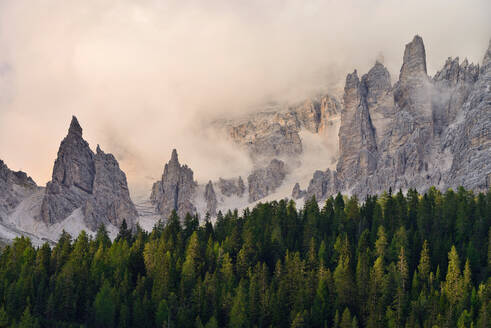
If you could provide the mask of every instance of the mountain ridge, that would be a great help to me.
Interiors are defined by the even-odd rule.
[[[177,150],[173,150],[160,179],[153,184],[149,199],[135,206],[129,195],[126,177],[114,155],[104,153],[98,145],[95,154],[83,137],[83,131],[76,117],[72,117],[68,133],[61,143],[53,169],[52,178],[45,188],[39,187],[25,173],[12,171],[0,160],[0,219],[19,230],[34,233],[42,224],[44,237],[55,237],[49,233],[50,226],[58,231],[70,223],[77,229],[96,230],[101,223],[117,228],[125,220],[130,227],[142,222],[147,228],[160,219],[167,219],[174,210],[182,219],[188,213],[204,217],[207,212],[213,217],[219,212],[231,208],[245,208],[272,198],[292,197],[300,204],[314,196],[321,201],[339,192],[364,198],[367,194],[377,194],[390,189],[417,189],[422,192],[433,186],[443,189],[461,186],[477,192],[487,190],[491,183],[491,40],[480,66],[450,56],[433,77],[427,75],[425,46],[421,36],[416,36],[405,47],[398,80],[393,83],[386,67],[378,60],[361,78],[356,69],[346,77],[343,97],[340,101],[327,93],[292,106],[270,109],[234,119],[212,121],[211,126],[250,156],[253,166],[252,171],[232,177],[224,177],[201,184],[194,180],[194,172],[190,167],[179,162]],[[323,148],[311,148],[314,141],[327,146]],[[311,162],[322,158],[324,164],[328,157],[330,165]]]

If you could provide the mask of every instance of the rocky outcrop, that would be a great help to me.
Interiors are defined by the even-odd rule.
[[[112,224],[118,227],[124,219],[131,228],[135,223],[137,213],[133,203],[130,198],[125,175],[120,169],[118,163],[112,154],[106,154],[97,146],[97,154],[93,153],[88,144],[82,137],[82,130],[76,117],[73,117],[70,126],[68,134],[61,143],[54,166],[51,180],[47,185],[41,208],[40,219],[49,225],[60,222],[72,214],[79,207],[84,215],[85,222],[91,230],[96,230],[100,224]]]
[[[459,59],[449,58],[442,69],[431,79],[427,76],[425,48],[421,37],[416,36],[405,48],[399,80],[391,88],[390,75],[380,62],[359,80],[356,70],[347,76],[339,135],[339,158],[336,171],[332,175],[316,170],[305,197],[321,199],[338,191],[357,195],[361,198],[368,194],[380,193],[385,190],[416,188],[423,191],[434,185],[442,189],[461,185],[476,191],[486,190],[491,184],[491,144],[489,132],[491,128],[491,96],[490,49],[486,53],[481,68],[465,60],[459,65]]]
[[[108,224],[112,224],[119,227],[124,220],[131,225],[138,215],[135,207],[130,197],[125,173],[120,169],[117,161],[113,155],[104,153],[97,145],[97,151],[94,157],[95,169],[95,174],[93,184],[92,195],[88,199],[83,207],[83,211],[87,223],[94,231],[101,223]]]
[[[312,179],[311,179],[305,195],[305,199],[312,199],[314,196],[318,202],[325,199],[329,196],[337,192],[338,184],[336,172],[332,172],[332,171],[328,169],[324,172],[319,170],[315,171]]]
[[[456,120],[459,113],[462,113],[462,108],[470,93],[474,84],[479,76],[479,65],[469,64],[466,58],[460,65],[458,56],[454,59],[448,58],[444,66],[433,78],[434,89],[433,106],[434,133],[440,135],[450,124]]]
[[[265,158],[285,155],[290,156],[294,156],[302,153],[302,146],[299,134],[300,124],[296,117],[293,113],[269,112],[263,112],[249,117],[242,121],[237,122],[227,122],[226,129],[228,134],[234,142],[246,148],[250,155],[255,160],[259,160]]]
[[[229,197],[235,195],[239,197],[242,197],[244,193],[246,188],[244,183],[242,177],[239,176],[238,179],[227,179],[219,178],[218,185],[218,187],[222,195]]]
[[[491,99],[491,39],[488,48],[484,56],[479,75],[473,87],[462,108],[463,113],[461,113],[462,119],[457,119],[457,123],[450,130],[447,135],[443,145],[455,155],[449,172],[445,180],[447,185],[452,186],[461,185],[468,189],[485,191],[491,187]],[[463,63],[459,69],[459,78],[456,80],[458,85],[461,76],[466,84],[475,79],[475,66],[470,68],[467,63]],[[460,74],[463,70],[464,74]]]
[[[341,106],[335,98],[328,95],[305,100],[303,103],[285,108],[279,106],[241,118],[237,120],[224,120],[215,122],[216,128],[224,128],[227,134],[233,142],[245,148],[248,152],[253,160],[269,159],[280,156],[295,157],[300,155],[303,150],[302,141],[300,137],[300,130],[305,129],[313,133],[326,133],[339,119],[339,113]]]
[[[379,144],[390,129],[391,127],[391,122],[394,118],[395,113],[394,100],[392,92],[391,77],[384,65],[377,61],[367,74],[362,77],[362,82],[366,90],[365,101],[370,116],[370,120],[375,131],[375,135],[376,143]]]
[[[68,134],[61,143],[58,151],[58,155],[53,168],[52,179],[46,186],[46,192],[41,209],[41,219],[47,224],[53,224],[63,220],[67,217],[76,209],[83,206],[92,193],[93,183],[95,175],[95,167],[94,154],[87,143],[82,137],[82,129],[76,117],[73,117],[69,129]]]
[[[205,188],[205,192],[206,208],[207,213],[211,216],[215,216],[216,214],[217,204],[218,204],[216,195],[211,180],[210,180],[206,186]]]
[[[370,83],[365,75],[360,82],[356,70],[347,76],[346,81],[344,99],[344,107],[341,114],[341,124],[339,132],[339,143],[340,157],[338,161],[337,168],[341,179],[347,184],[351,184],[355,182],[360,175],[368,175],[373,173],[377,167],[377,146],[375,136],[375,130],[372,124],[368,106],[367,99],[369,92],[375,94],[378,90],[369,89]],[[377,81],[370,81],[372,84],[378,87]]]
[[[300,199],[304,197],[306,193],[305,191],[300,189],[300,186],[298,182],[297,182],[294,187],[292,191],[292,198],[295,199]]]
[[[22,200],[38,190],[39,189],[34,181],[25,172],[19,171],[11,171],[4,162],[0,159],[0,221],[2,221]]]
[[[193,205],[192,200],[198,184],[194,181],[193,172],[187,165],[180,165],[178,158],[177,152],[174,148],[172,152],[170,161],[165,165],[163,174],[161,180],[154,183],[152,190],[151,199],[152,203],[156,206],[157,211],[165,218],[169,217],[174,209],[182,219],[187,213],[194,214],[197,208]]]
[[[284,162],[280,160],[273,159],[267,167],[255,169],[248,177],[249,195],[249,201],[253,202],[263,198],[272,193],[280,186],[284,179],[286,175],[287,171]]]
[[[292,108],[293,113],[295,113],[297,118],[300,123],[299,125],[304,128],[313,133],[323,133],[328,127],[333,125],[333,121],[337,119],[341,108],[340,104],[334,97],[327,95],[324,96],[306,100],[303,104]]]

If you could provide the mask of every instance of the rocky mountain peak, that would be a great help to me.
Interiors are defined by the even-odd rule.
[[[467,58],[459,65],[459,57],[454,58],[448,57],[442,69],[436,73],[433,79],[438,85],[443,83],[447,87],[454,86],[459,83],[473,83],[477,80],[479,73],[479,65],[469,64]]]
[[[168,218],[173,210],[177,211],[178,215],[182,218],[188,213],[192,214],[196,212],[196,208],[191,201],[194,196],[197,183],[194,181],[193,172],[187,165],[182,165],[179,163],[176,149],[174,149],[171,154],[171,158],[164,168],[164,172],[160,181],[155,182],[152,189],[151,200],[156,207],[157,211],[162,214],[165,218]]]
[[[76,117],[73,116],[67,136],[63,140],[60,145],[52,174],[52,181],[68,187],[72,186],[82,190],[87,193],[91,193],[95,170],[93,158],[94,154],[90,148],[88,143],[82,138],[82,129]]]
[[[21,202],[23,198],[35,192],[38,188],[35,182],[25,172],[19,171],[11,171],[8,167],[1,159],[0,161],[0,221]]]
[[[81,138],[82,136],[82,131],[83,131],[80,125],[76,116],[72,116],[72,118],[68,132],[69,135],[73,135],[77,136]]]
[[[426,55],[423,40],[419,35],[416,35],[411,42],[406,45],[403,58],[403,64],[401,68],[400,75],[400,79],[401,81],[411,76],[423,74],[426,75],[427,73],[426,60]]]
[[[205,192],[206,208],[208,214],[212,216],[216,216],[217,203],[218,205],[216,194],[213,187],[212,181],[210,180],[207,184],[205,188]]]
[[[171,154],[171,158],[169,162],[170,163],[177,163],[175,164],[179,165],[179,163],[177,151],[176,149],[173,149]]]
[[[353,72],[348,74],[346,78],[345,87],[345,93],[349,90],[358,88],[360,81],[360,80],[358,76],[356,68]]]
[[[91,229],[95,230],[102,223],[106,224],[111,223],[118,226],[124,218],[129,226],[133,226],[137,214],[129,195],[125,174],[120,169],[118,163],[112,154],[105,154],[97,145],[97,154],[93,153],[88,144],[82,137],[82,129],[76,117],[73,115],[68,134],[61,143],[58,151],[58,155],[53,168],[52,180],[47,184],[41,207],[40,219],[48,225],[62,221],[77,209],[81,208],[84,215],[84,219]]]
[[[366,85],[368,90],[377,91],[385,91],[391,89],[391,78],[389,73],[387,69],[383,64],[378,61],[376,61],[375,65],[371,68],[367,74],[362,78]]]

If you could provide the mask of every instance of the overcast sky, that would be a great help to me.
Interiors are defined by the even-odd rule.
[[[382,60],[396,80],[405,46],[415,34],[421,35],[425,43],[429,73],[433,75],[449,55],[480,62],[491,35],[491,1],[414,0],[288,1],[230,1],[172,1],[88,0],[80,1],[0,0],[0,156],[11,169],[26,171],[41,186],[49,180],[59,144],[66,133],[72,115],[76,115],[84,129],[84,136],[94,150],[98,142],[103,150],[114,153],[128,176],[131,188],[147,184],[161,175],[164,162],[168,160],[172,148],[178,148],[180,159],[190,165],[199,180],[232,175],[250,165],[245,157],[227,143],[212,136],[204,137],[202,124],[214,118],[238,115],[269,101],[293,102],[320,92],[339,93],[347,73],[357,68],[360,75],[366,72],[376,59]]]

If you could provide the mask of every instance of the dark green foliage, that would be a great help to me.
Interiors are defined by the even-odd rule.
[[[301,210],[297,210],[293,201],[262,203],[240,215],[237,211],[218,214],[215,225],[207,217],[200,227],[197,216],[187,215],[182,221],[174,211],[166,224],[159,222],[150,234],[137,228],[130,232],[124,221],[115,240],[111,241],[103,225],[92,238],[83,231],[75,240],[64,232],[53,249],[47,244],[35,249],[24,236],[3,249],[0,255],[0,327],[351,327],[489,327],[491,309],[491,193],[475,195],[463,189],[441,193],[433,187],[426,194],[420,195],[414,190],[367,197],[363,204],[355,197],[331,196],[321,207],[314,198],[307,201]]]

